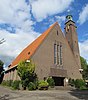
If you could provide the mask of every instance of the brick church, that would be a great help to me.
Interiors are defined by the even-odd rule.
[[[24,60],[28,60],[32,59],[33,63],[36,65],[35,70],[35,71],[37,74],[39,79],[43,79],[50,76],[54,79],[56,87],[57,86],[63,85],[63,86],[67,84],[69,78],[75,79],[79,79],[83,77],[82,76],[80,72],[81,67],[80,60],[79,48],[78,44],[78,40],[76,30],[77,28],[74,21],[72,19],[72,15],[67,15],[66,18],[65,28],[65,33],[63,33],[58,23],[57,22],[55,23],[51,26],[34,41],[23,50],[8,67],[8,69],[5,74],[4,79],[5,80],[19,80],[19,76],[17,74],[17,66],[19,62]]]

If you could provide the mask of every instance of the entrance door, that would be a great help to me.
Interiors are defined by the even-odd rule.
[[[64,86],[64,77],[51,77],[54,79],[55,85],[56,86]]]

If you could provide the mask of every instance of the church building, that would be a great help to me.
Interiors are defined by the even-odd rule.
[[[19,76],[17,74],[17,66],[20,61],[27,60],[27,61],[31,59],[36,66],[35,67],[35,71],[37,74],[39,79],[43,79],[49,77],[49,76],[53,78],[56,86],[63,86],[67,84],[69,78],[74,79],[81,79],[82,77],[81,73],[80,72],[81,67],[80,60],[79,48],[78,43],[78,39],[76,31],[77,28],[74,21],[72,19],[72,15],[68,15],[66,16],[65,29],[64,27],[65,33],[63,33],[58,23],[57,22],[55,23],[51,26],[43,33],[34,41],[23,50],[8,67],[8,71],[7,69],[6,73],[4,77],[4,80],[19,80]]]

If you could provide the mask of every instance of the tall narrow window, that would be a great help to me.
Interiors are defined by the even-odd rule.
[[[57,45],[57,64],[59,64],[59,54],[60,56],[59,52],[60,54],[59,49],[59,45]]]
[[[57,30],[57,34],[58,36],[58,32]]]
[[[57,46],[58,45],[54,44],[54,64],[57,64]]]
[[[62,65],[62,45],[60,45],[60,65]]]

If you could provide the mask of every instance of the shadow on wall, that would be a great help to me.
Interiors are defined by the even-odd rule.
[[[84,100],[88,100],[88,90],[71,90],[69,93],[73,96],[74,96],[79,99]]]

